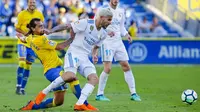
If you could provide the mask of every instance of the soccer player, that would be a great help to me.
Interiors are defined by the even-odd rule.
[[[17,79],[16,90],[16,94],[21,95],[25,95],[25,90],[24,90],[26,86],[30,73],[31,68],[31,64],[33,63],[35,59],[35,55],[34,53],[28,44],[21,42],[18,38],[18,48],[17,48],[19,59],[19,63],[17,71]],[[18,15],[17,19],[18,21],[15,25],[16,31],[26,36],[29,30],[26,26],[30,22],[32,18],[38,18],[44,21],[44,19],[43,15],[40,11],[36,9],[36,1],[34,0],[28,0],[28,8],[25,10],[21,11]]]
[[[69,45],[72,41],[74,37],[72,31],[72,37],[69,39],[61,43],[56,43],[55,41],[49,40],[48,39],[45,35],[44,37],[44,26],[40,19],[36,18],[35,18],[31,20],[29,26],[28,24],[29,29],[29,33],[27,34],[32,34],[32,38],[23,38],[25,37],[18,33],[17,35],[20,39],[21,41],[29,43],[32,49],[33,49],[37,56],[40,60],[44,68],[44,75],[48,81],[49,80],[51,82],[55,80],[58,77],[63,74],[62,63],[61,59],[58,56],[56,52],[56,50],[61,50],[69,46]],[[34,110],[48,108],[62,105],[64,101],[64,97],[66,86],[62,84],[58,87],[54,89],[53,88],[54,94],[54,98],[49,98],[38,105],[33,101],[30,101],[27,106],[21,108],[20,110]],[[70,82],[70,85],[76,97],[79,98],[81,93],[81,89],[78,80],[76,80],[76,76],[72,74],[73,75],[69,75],[65,76],[65,82]],[[85,100],[84,104],[91,108],[94,108],[86,101]],[[45,89],[43,92],[46,93]]]
[[[58,86],[66,81],[66,77],[69,75],[70,76],[74,75],[78,72],[84,77],[88,80],[88,81],[83,88],[81,92],[81,95],[79,99],[76,103],[74,107],[74,110],[78,111],[97,110],[99,109],[95,108],[91,109],[86,105],[85,106],[84,102],[93,91],[95,87],[96,84],[98,84],[98,76],[97,76],[95,67],[90,61],[88,57],[92,50],[92,54],[93,64],[97,63],[98,59],[97,55],[98,49],[101,45],[103,41],[107,36],[107,32],[105,30],[107,26],[111,23],[112,17],[113,15],[110,9],[111,8],[102,8],[98,13],[95,19],[84,19],[71,23],[71,25],[60,25],[52,29],[49,33],[53,33],[56,32],[61,31],[68,28],[70,26],[75,34],[75,38],[68,49],[65,56],[65,60],[64,67],[65,73],[61,76],[56,79],[48,86],[41,92],[38,95],[35,100],[36,104],[40,104],[50,90]],[[109,35],[112,35],[112,33],[108,31]],[[29,105],[31,105],[30,102]],[[46,92],[43,91],[45,90]]]
[[[140,97],[137,95],[135,85],[135,81],[132,73],[131,68],[128,62],[129,58],[121,37],[126,37],[130,43],[132,40],[131,36],[129,35],[124,26],[125,17],[124,12],[124,10],[118,7],[117,8],[119,0],[110,0],[109,5],[103,6],[103,8],[110,8],[114,15],[113,16],[112,22],[111,25],[108,26],[107,29],[109,31],[115,32],[114,37],[110,38],[106,38],[101,47],[102,59],[104,65],[104,69],[101,74],[99,78],[98,93],[97,91],[96,100],[99,101],[109,101],[111,100],[104,96],[104,91],[107,81],[110,72],[111,70],[113,57],[116,60],[114,61],[118,61],[121,66],[124,73],[125,80],[128,85],[129,89],[131,93],[131,100],[137,101],[141,101]]]

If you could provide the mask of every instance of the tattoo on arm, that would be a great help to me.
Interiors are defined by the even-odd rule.
[[[67,24],[63,25],[59,25],[53,28],[50,32],[51,33],[59,32],[65,30],[67,30],[71,28],[71,24]]]

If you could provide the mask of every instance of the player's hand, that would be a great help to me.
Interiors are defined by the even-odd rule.
[[[51,34],[50,30],[46,29],[44,29],[44,34],[48,35]]]
[[[115,34],[113,31],[111,32],[106,33],[111,37],[115,36]]]
[[[26,37],[22,34],[18,32],[16,32],[16,35],[18,39],[20,39],[21,42],[26,43]]]
[[[92,59],[94,64],[96,64],[98,61],[98,56],[94,55],[93,54]]]
[[[125,37],[128,39],[129,43],[132,43],[132,37],[128,34],[127,33]]]

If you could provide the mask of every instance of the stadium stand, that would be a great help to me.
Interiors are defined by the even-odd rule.
[[[192,17],[188,17],[188,12],[184,11],[186,10],[177,5],[177,0],[167,0],[169,1],[163,0],[134,0],[132,1],[128,0],[120,0],[120,6],[126,9],[126,26],[127,31],[133,21],[135,22],[138,29],[137,32],[137,37],[141,38],[142,37],[189,37],[200,36],[200,31],[196,29],[200,29],[200,21],[197,19]],[[97,8],[108,3],[108,0],[37,0],[37,7],[42,11],[45,16],[45,22],[46,28],[50,29],[56,25],[78,20],[79,19],[87,17],[89,18],[93,18]],[[22,10],[26,9],[26,4],[25,0],[0,0],[0,36],[4,36],[15,37],[15,32],[14,25],[17,21],[17,14]],[[162,16],[156,13],[155,9],[161,12]],[[170,22],[165,19],[163,15],[169,18]],[[63,32],[62,35],[67,35],[67,32]],[[154,9],[147,7],[149,6],[154,7]],[[53,36],[57,36],[61,34],[56,34]]]

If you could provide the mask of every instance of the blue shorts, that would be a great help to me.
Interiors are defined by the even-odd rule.
[[[26,58],[26,61],[33,63],[35,60],[36,56],[33,50],[32,49],[25,46],[21,44],[18,44],[17,51],[18,49],[18,56],[21,58]]]
[[[52,82],[61,75],[63,74],[63,68],[59,66],[55,68],[53,68],[48,70],[45,74],[46,79],[50,81],[51,82]],[[64,83],[64,85],[58,87],[52,90],[55,91],[63,91],[67,89],[67,87]]]

